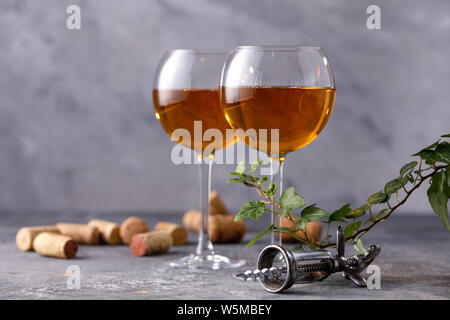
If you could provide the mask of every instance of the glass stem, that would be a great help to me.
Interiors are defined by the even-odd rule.
[[[213,255],[214,253],[212,244],[210,240],[209,233],[209,202],[211,187],[211,173],[213,160],[207,157],[203,157],[200,164],[198,165],[199,169],[200,192],[201,210],[201,217],[200,230],[198,240],[198,244],[196,252],[197,255],[205,259],[207,255]]]
[[[283,159],[274,159],[270,158],[271,166],[271,181],[273,181],[277,184],[278,198],[280,198],[282,194],[283,188]],[[271,213],[271,224],[277,228],[281,227],[281,217],[275,213]],[[281,245],[282,241],[281,240],[281,233],[277,232],[271,232],[271,244],[276,244]],[[271,205],[271,211],[277,211],[277,208],[274,207],[274,205]]]

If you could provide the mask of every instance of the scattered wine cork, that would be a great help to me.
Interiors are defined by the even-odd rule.
[[[100,234],[98,228],[84,224],[68,223],[57,223],[56,226],[59,230],[62,235],[68,236],[80,244],[99,244],[100,238]]]
[[[55,233],[47,232],[43,232],[36,236],[33,242],[33,247],[36,252],[41,255],[44,256],[69,259],[73,258],[76,254],[78,249],[78,245],[76,241],[67,236]]]
[[[315,221],[307,223],[306,228],[311,236],[315,241],[320,241],[321,235],[321,231],[322,227],[320,222],[318,221]],[[282,233],[281,236],[283,242],[293,243],[294,242],[298,242],[300,241],[290,234]],[[295,226],[290,220],[286,218],[282,218],[281,225],[282,227],[295,228],[297,228]],[[299,231],[295,233],[299,238],[304,239],[306,239],[305,233],[303,231]]]
[[[229,211],[227,209],[220,197],[217,191],[213,190],[212,190],[210,194],[210,200],[209,198],[210,204],[210,215],[231,215]]]
[[[88,225],[94,227],[95,227],[99,230],[100,236],[100,241],[104,243],[113,244],[111,245],[116,245],[121,243],[120,232],[120,226],[116,223],[104,220],[96,219],[92,219],[94,220],[89,221]]]
[[[16,244],[19,249],[23,251],[29,251],[33,249],[33,241],[35,237],[39,234],[43,232],[48,232],[59,233],[59,230],[54,226],[35,226],[33,227],[24,227],[19,230],[16,235]]]
[[[198,233],[200,230],[201,216],[201,212],[197,210],[188,210],[184,215],[182,219],[182,223],[187,229]]]
[[[140,218],[136,217],[130,217],[125,220],[122,223],[120,227],[120,238],[121,236],[123,242],[127,244],[129,244],[131,240],[134,235],[149,232],[150,230],[146,222]]]
[[[145,233],[137,234],[132,237],[130,244],[130,249],[132,253],[136,256],[143,256],[161,253],[167,252],[171,247],[173,243],[171,236],[167,232],[163,231],[154,231]]]
[[[243,237],[245,233],[246,229],[244,221],[235,222],[233,215],[217,215],[209,217],[209,231],[210,239],[212,243],[222,243],[239,242]],[[183,217],[183,223],[186,228],[190,230],[194,231],[198,233],[200,231],[201,215],[201,211],[192,210],[188,210]]]
[[[164,231],[168,233],[171,237],[172,239],[173,245],[182,245],[186,243],[188,235],[186,230],[181,226],[178,225],[174,223],[166,222],[159,222],[154,228],[155,231]]]

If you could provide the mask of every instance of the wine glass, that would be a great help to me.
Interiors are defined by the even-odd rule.
[[[221,69],[226,56],[226,52],[178,49],[180,50],[167,50],[160,62],[155,75],[153,95],[155,115],[166,132],[176,142],[186,147],[193,149],[197,156],[196,161],[199,167],[200,185],[201,220],[197,249],[194,253],[169,264],[174,267],[200,268],[217,269],[232,267],[238,267],[244,264],[245,260],[232,260],[226,257],[215,254],[208,232],[209,220],[209,201],[211,186],[211,168],[215,151],[236,143],[236,138],[226,139],[226,129],[231,129],[225,118],[220,105],[219,94],[219,81]]]
[[[335,88],[333,74],[329,60],[322,48],[316,47],[282,46],[240,46],[233,48],[227,57],[222,71],[220,89],[221,104],[228,122],[235,129],[242,129],[246,134],[239,137],[248,146],[267,153],[271,161],[271,178],[278,182],[278,192],[281,197],[282,191],[283,164],[287,154],[304,147],[313,141],[325,126],[331,114],[335,96]],[[272,224],[276,227],[281,227],[281,219],[279,215],[272,213]],[[272,233],[271,244],[281,244],[281,233]]]

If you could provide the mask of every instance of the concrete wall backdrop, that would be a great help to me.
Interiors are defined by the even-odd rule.
[[[1,0],[0,5],[0,210],[128,210],[165,211],[183,210],[196,205],[197,171],[191,166],[176,166],[170,162],[171,143],[153,115],[151,93],[154,70],[164,51],[170,48],[227,48],[242,44],[296,44],[325,47],[335,71],[337,94],[334,112],[326,128],[313,144],[288,156],[285,171],[286,185],[295,185],[306,198],[330,210],[346,202],[359,203],[397,173],[400,166],[409,160],[409,155],[450,130],[450,104],[448,95],[450,76],[450,4],[448,0],[435,1],[235,0],[157,0],[69,0]],[[253,197],[253,192],[224,184],[231,166],[217,166],[214,170],[214,184],[234,210]],[[80,5],[82,12],[82,30],[76,31],[65,29],[66,7],[71,4]],[[366,25],[366,9],[370,3],[381,6],[381,30],[367,30]],[[404,210],[411,212],[430,212],[423,190]]]

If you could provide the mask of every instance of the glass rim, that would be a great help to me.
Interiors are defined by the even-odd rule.
[[[190,49],[180,48],[178,49],[170,49],[166,51],[166,53],[185,52],[200,54],[207,54],[214,55],[212,54],[221,55],[226,55],[227,53],[227,51],[216,49]]]
[[[299,51],[320,51],[324,49],[321,47],[315,46],[311,46],[289,45],[246,45],[244,46],[235,46],[230,50],[247,50],[268,51],[294,51],[292,52]]]

